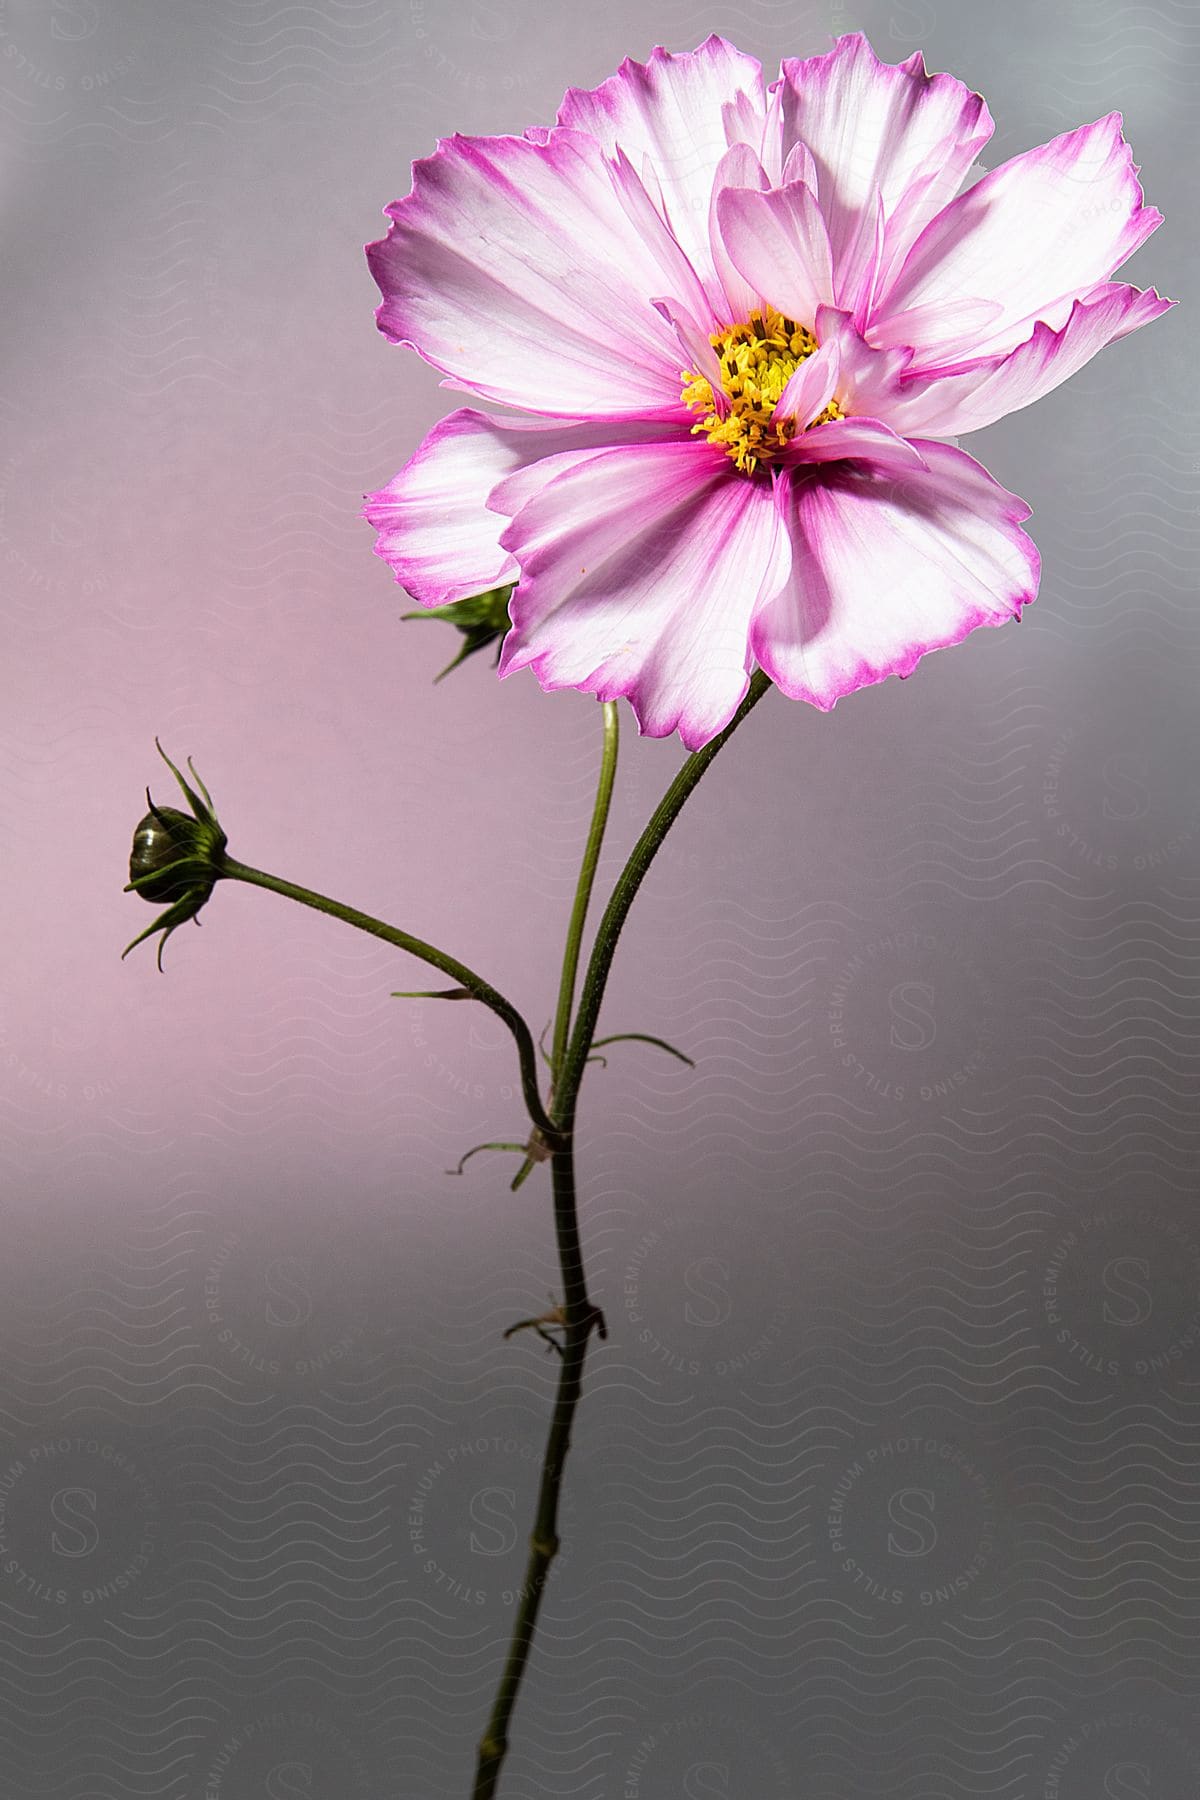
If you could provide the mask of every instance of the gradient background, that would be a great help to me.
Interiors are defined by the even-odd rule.
[[[544,1022],[592,794],[600,724],[592,699],[493,679],[484,657],[433,688],[457,640],[440,626],[397,624],[404,603],[356,513],[457,398],[376,332],[362,247],[439,134],[519,130],[655,43],[686,50],[715,27],[770,65],[859,25],[892,62],[916,48],[985,92],[998,124],[987,165],[1117,108],[1166,223],[1124,275],[1193,298],[1198,13],[1184,4],[685,4],[615,0],[594,11],[537,0],[0,0],[0,178],[8,275],[0,388],[5,962],[0,1000],[4,1255],[0,1320],[0,1727],[3,1800],[453,1800],[463,1795],[512,1616],[555,1368],[533,1340],[499,1336],[556,1286],[546,1173],[509,1193],[515,1159],[477,1157],[460,1181],[443,1173],[471,1143],[522,1133],[510,1043],[489,1013],[387,997],[429,979],[421,965],[268,895],[231,887],[167,947],[117,959],[150,912],[120,888],[145,786],[174,798],[152,741],[197,760],[239,855],[441,941]],[[695,1074],[644,1046],[620,1046],[585,1086],[580,1152],[586,1256],[612,1335],[591,1357],[555,1570],[503,1793],[601,1800],[1181,1800],[1199,1793],[1200,1317],[1196,546],[1200,455],[1193,318],[1185,306],[967,446],[1032,505],[1045,576],[1022,629],[988,633],[822,715],[770,695],[700,788],[645,884],[620,954],[601,1026],[665,1034],[698,1059]],[[682,755],[678,742],[637,741],[629,709],[602,892]]]

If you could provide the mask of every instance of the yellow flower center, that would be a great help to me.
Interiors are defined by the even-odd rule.
[[[772,414],[791,376],[804,360],[816,352],[818,345],[811,331],[765,306],[743,323],[731,326],[709,338],[720,363],[722,388],[727,404],[723,417],[718,410],[710,381],[690,370],[681,371],[684,405],[705,415],[691,428],[694,435],[702,432],[732,458],[739,471],[751,476],[759,464],[775,460],[800,428],[794,418],[772,419]],[[837,400],[833,400],[807,429],[844,416]]]

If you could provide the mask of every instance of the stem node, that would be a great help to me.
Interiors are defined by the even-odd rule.
[[[524,1147],[525,1154],[533,1163],[542,1163],[551,1159],[556,1147],[561,1147],[558,1134],[554,1133],[554,1141],[550,1141],[540,1127],[534,1127],[527,1144]]]

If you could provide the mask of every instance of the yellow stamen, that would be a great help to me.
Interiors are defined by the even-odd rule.
[[[774,461],[800,428],[794,418],[772,420],[773,411],[794,371],[819,348],[811,331],[766,306],[752,314],[748,321],[727,328],[709,338],[721,368],[721,385],[727,405],[723,416],[719,413],[710,380],[690,370],[681,371],[683,403],[704,415],[692,428],[693,435],[702,432],[731,457],[739,471],[751,476],[759,464]],[[838,402],[833,399],[820,415],[805,426],[805,430],[844,416]]]

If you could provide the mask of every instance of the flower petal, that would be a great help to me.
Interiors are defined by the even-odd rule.
[[[772,413],[773,422],[793,418],[803,427],[825,409],[834,395],[838,382],[840,362],[839,348],[836,341],[830,341],[800,363],[785,385]]]
[[[1073,375],[1100,350],[1170,310],[1176,303],[1159,297],[1153,289],[1142,291],[1123,284],[1105,283],[1073,303],[1068,320],[1057,332],[1044,322],[1035,323],[1031,336],[1013,352],[974,362],[960,372],[918,379],[919,390],[905,393],[906,381],[900,378],[901,398],[889,402],[888,418],[899,431],[953,435],[979,429],[1038,400]]]
[[[667,225],[659,206],[664,203],[655,179],[653,196],[619,145],[612,158],[611,177],[632,228],[644,252],[653,255],[660,271],[658,292],[664,288],[686,306],[693,316],[704,320],[710,329],[716,329],[723,319],[713,310],[706,290],[687,257]],[[648,159],[644,159],[649,173],[657,175]]]
[[[916,470],[928,472],[928,466],[917,445],[898,435],[878,419],[853,417],[828,422],[804,431],[791,441],[782,463],[796,469],[806,464],[852,461],[865,463],[877,472],[902,476]]]
[[[871,344],[879,348],[908,347],[915,357],[915,347],[933,342],[939,360],[944,363],[975,357],[975,346],[984,340],[988,328],[1004,315],[1004,307],[997,301],[969,298],[949,297],[942,301],[927,303],[871,321],[869,328]]]
[[[728,724],[746,691],[752,663],[748,643],[753,612],[786,580],[789,564],[787,538],[768,483],[738,478],[725,457],[713,458],[705,444],[677,443],[615,448],[577,459],[526,500],[502,539],[521,565],[522,579],[509,608],[515,624],[505,640],[499,674],[532,666],[543,689],[577,688],[605,699],[628,696],[644,735],[665,736],[678,729],[687,748],[699,748]]]
[[[591,91],[569,89],[558,112],[559,124],[592,134],[609,154],[620,144],[637,168],[646,153],[660,176],[670,227],[709,291],[711,304],[718,309],[722,296],[708,246],[708,209],[715,171],[728,147],[727,128],[744,132],[765,115],[761,64],[714,34],[694,52],[676,55],[656,47],[645,64],[626,59],[616,74]],[[759,131],[751,141],[757,151]]]
[[[721,366],[709,333],[684,306],[670,299],[658,298],[651,303],[671,325],[679,342],[682,363],[688,371],[701,375],[711,384],[717,407],[722,408],[724,403]],[[682,380],[684,371],[681,366],[680,375]]]
[[[818,306],[833,299],[832,253],[824,219],[810,188],[801,183],[795,183],[763,193],[749,188],[727,188],[715,198],[718,227],[729,258],[757,296],[800,324],[812,326]]]
[[[730,146],[745,145],[761,156],[766,123],[760,65],[758,85],[753,93],[743,89],[739,90],[734,99],[723,103],[721,108],[726,144]]]
[[[959,641],[977,627],[1003,624],[1037,595],[1039,552],[1019,526],[1031,509],[1000,486],[966,453],[942,443],[920,439],[916,445],[929,470],[881,480],[843,466],[825,468],[780,484],[778,491],[791,536],[792,574],[788,587],[759,610],[750,639],[757,661],[785,694],[828,710],[841,697],[893,674],[908,676],[924,653]]]
[[[713,265],[728,304],[726,313],[719,323],[723,325],[746,319],[763,298],[745,279],[731,261],[725,247],[718,220],[718,202],[726,188],[764,190],[770,186],[769,179],[754,151],[745,143],[734,143],[718,164],[709,203],[709,243]]]
[[[783,61],[780,88],[784,156],[798,140],[808,146],[816,165],[819,197],[833,251],[837,305],[855,310],[876,249],[877,194],[881,197],[887,225],[884,258],[889,266],[902,258],[927,222],[952,199],[976,154],[992,133],[993,124],[983,99],[949,74],[927,75],[919,52],[898,66],[881,63],[861,32],[842,36],[828,55]],[[919,200],[905,199],[917,189]]]
[[[838,357],[837,397],[847,415],[890,420],[897,404],[915,390],[902,381],[912,359],[912,350],[902,347],[881,349],[868,342],[857,328],[849,314],[829,305],[818,308],[815,323],[815,334],[822,348],[836,346]]]
[[[458,386],[504,404],[556,417],[680,415],[678,360],[673,334],[647,301],[663,289],[663,268],[655,247],[634,231],[604,154],[594,141],[574,131],[553,130],[544,145],[519,137],[449,138],[433,156],[415,164],[413,193],[385,209],[394,222],[386,238],[367,247],[368,261],[384,297],[376,315],[380,328],[391,340],[410,344]]]
[[[374,550],[391,565],[396,579],[419,604],[431,607],[457,601],[519,578],[517,560],[499,544],[505,521],[486,505],[493,488],[529,463],[570,450],[590,452],[599,446],[629,441],[631,433],[661,436],[672,427],[589,421],[510,420],[460,408],[433,428],[408,463],[383,490],[368,496],[363,515],[380,531]]]
[[[785,186],[798,181],[808,187],[815,197],[819,197],[818,179],[815,161],[807,145],[801,141],[792,145],[782,166],[779,181],[770,185]]]
[[[972,354],[983,356],[1013,349],[1028,338],[1038,319],[1057,330],[1065,324],[1075,299],[1105,280],[1141,245],[1162,220],[1156,209],[1145,206],[1130,148],[1121,135],[1121,114],[1113,113],[1093,124],[1073,130],[990,171],[928,224],[888,291],[870,334],[888,342],[889,320],[897,313],[926,308],[924,328],[907,336],[918,352],[916,367],[929,368],[954,360],[961,347],[959,333],[948,343],[937,317],[937,303],[984,299],[1002,309],[977,335]]]

